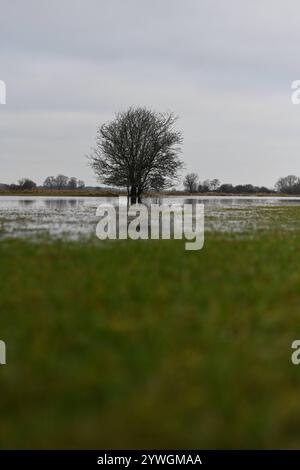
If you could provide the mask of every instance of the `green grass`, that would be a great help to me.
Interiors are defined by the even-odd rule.
[[[187,253],[181,241],[157,241],[90,243],[53,242],[34,243],[18,240],[3,240],[0,245],[0,337],[7,343],[7,365],[0,367],[0,447],[5,448],[284,448],[300,447],[300,368],[291,364],[291,342],[300,337],[299,307],[300,303],[300,232],[261,234],[253,239],[235,240],[208,234],[203,251]]]

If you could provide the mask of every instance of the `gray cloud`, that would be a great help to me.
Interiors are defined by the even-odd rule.
[[[16,1],[2,0],[0,6],[0,78],[7,83],[7,106],[0,106],[0,182],[11,182],[28,175],[40,182],[48,175],[60,172],[80,177],[93,184],[95,180],[83,157],[92,147],[97,125],[113,117],[115,112],[130,105],[146,105],[162,111],[171,110],[180,116],[178,125],[184,132],[183,156],[188,170],[197,171],[202,179],[217,177],[223,181],[272,185],[279,176],[289,173],[300,174],[298,153],[300,141],[300,107],[290,104],[291,81],[300,77],[297,53],[300,36],[298,17],[298,2],[294,0],[229,0],[225,2],[214,0],[151,0],[90,0]]]

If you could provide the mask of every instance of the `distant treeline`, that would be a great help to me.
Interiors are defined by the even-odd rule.
[[[267,194],[275,191],[264,186],[255,186],[251,184],[241,184],[237,185],[227,184],[221,184],[220,180],[216,179],[200,181],[198,175],[195,173],[190,173],[185,176],[183,183],[185,191],[192,193],[197,193],[195,192],[204,193],[210,192],[229,193],[247,193],[251,194],[258,193],[265,193]]]
[[[85,188],[85,182],[75,177],[69,177],[60,174],[55,177],[54,176],[50,176],[46,178],[42,186],[38,187],[36,183],[32,180],[28,178],[24,178],[18,181],[18,184],[2,185],[1,184],[1,188],[13,191],[31,191],[39,188],[50,189],[68,190],[83,189]]]
[[[275,192],[285,194],[300,194],[300,177],[293,175],[289,175],[285,177],[281,177],[276,183],[274,189],[263,186],[255,186],[251,184],[240,184],[236,185],[228,184],[221,184],[220,180],[216,178],[211,180],[207,179],[201,182],[196,173],[189,173],[184,178],[183,183],[185,191],[191,193],[203,193],[214,192],[228,194],[269,194]],[[28,178],[24,178],[18,181],[18,184],[0,184],[0,190],[15,191],[31,191],[40,189],[51,190],[81,190],[85,189],[104,190],[115,190],[114,188],[96,187],[90,187],[86,188],[84,181],[75,177],[69,177],[60,174],[55,177],[50,175],[44,181],[42,186],[38,186],[34,181]],[[171,192],[176,191],[175,187]]]
[[[85,188],[85,183],[81,180],[74,177],[69,177],[59,174],[61,175],[55,176],[57,177],[51,176],[47,177],[43,183],[43,187],[49,189],[81,189]]]

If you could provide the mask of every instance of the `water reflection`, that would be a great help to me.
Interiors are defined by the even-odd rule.
[[[84,200],[80,199],[73,198],[71,199],[48,199],[44,200],[44,205],[48,208],[54,210],[64,210],[69,208],[73,208],[79,206],[83,206],[84,204]]]
[[[27,207],[31,206],[35,204],[35,201],[33,200],[22,200],[17,203],[22,207],[29,208]]]

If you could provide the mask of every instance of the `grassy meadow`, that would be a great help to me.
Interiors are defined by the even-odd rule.
[[[0,448],[289,448],[300,447],[300,368],[291,364],[291,342],[300,337],[300,229],[259,232],[250,237],[236,237],[214,233],[207,234],[203,251],[186,252],[182,241],[141,241],[89,242],[45,241],[40,243],[17,239],[3,239],[0,244],[0,338],[7,343],[7,366],[0,366]],[[300,218],[300,208],[294,208],[294,217]]]

